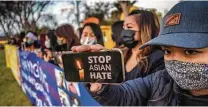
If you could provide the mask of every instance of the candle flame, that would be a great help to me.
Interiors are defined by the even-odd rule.
[[[81,69],[81,65],[79,61],[76,61],[78,68]]]

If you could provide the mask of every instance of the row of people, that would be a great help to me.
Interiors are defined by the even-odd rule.
[[[132,106],[144,105],[207,105],[208,86],[207,69],[208,60],[206,57],[208,54],[208,43],[207,28],[208,22],[206,18],[208,8],[208,2],[180,2],[169,11],[162,20],[161,26],[159,29],[159,22],[156,15],[150,11],[142,10],[137,10],[133,11],[126,17],[124,21],[117,22],[112,25],[112,38],[116,43],[116,47],[121,49],[124,54],[126,78],[125,82],[119,85],[103,85],[99,83],[95,83],[87,84],[85,88],[89,88],[90,92],[96,99],[99,102],[103,105],[134,105]],[[26,50],[37,53],[36,54],[45,60],[55,64],[53,61],[53,52],[68,51],[80,52],[87,51],[98,51],[104,49],[104,39],[99,25],[92,23],[87,23],[82,29],[79,38],[75,33],[72,26],[68,24],[62,25],[53,31],[49,31],[45,36],[44,44],[37,41],[40,40],[35,32],[28,32],[25,39],[23,39],[23,43],[25,44]],[[41,51],[40,47],[44,49]]]
[[[125,19],[124,21],[120,21],[116,22],[112,25],[112,38],[116,43],[116,48],[120,48],[124,53],[126,73],[126,80],[134,79],[140,77],[144,77],[160,69],[164,69],[163,52],[157,47],[151,47],[141,50],[137,48],[157,36],[159,32],[159,22],[156,15],[150,11],[142,10],[135,10],[130,13]],[[60,26],[54,30],[49,30],[43,34],[38,34],[35,32],[30,31],[25,34],[25,38],[23,35],[20,40],[23,43],[19,47],[21,49],[36,53],[38,57],[43,59],[54,64],[58,64],[54,60],[54,56],[53,52],[70,51],[72,46],[83,45],[88,45],[99,44],[104,46],[104,41],[102,33],[100,26],[94,23],[86,23],[82,29],[79,36],[77,36],[72,25],[66,24]]]

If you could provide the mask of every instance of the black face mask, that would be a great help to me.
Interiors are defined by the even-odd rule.
[[[122,30],[121,35],[121,40],[124,45],[129,48],[134,48],[138,43],[139,42],[134,40],[134,36],[136,31],[130,30]]]

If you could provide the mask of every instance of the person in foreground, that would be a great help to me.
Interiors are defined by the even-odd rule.
[[[139,48],[144,48],[151,45],[156,45],[161,46],[164,52],[165,65],[165,69],[152,74],[144,78],[139,78],[132,80],[127,81],[120,85],[104,85],[97,83],[91,83],[90,92],[96,95],[97,99],[100,104],[107,105],[144,106],[146,105],[151,106],[155,105],[159,106],[165,106],[169,105],[174,106],[178,105],[181,106],[203,106],[208,105],[208,50],[208,19],[207,21],[208,13],[208,2],[203,2],[185,1],[179,3],[172,8],[165,16],[162,21],[161,28],[159,36],[153,39]],[[98,51],[104,47],[97,45],[93,46],[73,47],[72,50],[76,52],[87,51]]]

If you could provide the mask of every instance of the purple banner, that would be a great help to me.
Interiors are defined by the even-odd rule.
[[[90,106],[99,106],[99,104],[91,97],[82,84],[83,83],[71,83],[66,81],[64,77],[64,74],[62,69],[54,65],[44,61],[36,56],[35,54],[23,51],[20,51],[19,54],[20,60],[20,64],[21,82],[23,91],[24,91],[31,101],[32,103],[38,106]]]

